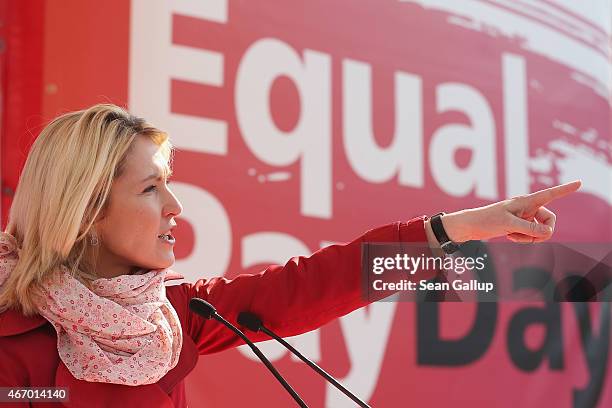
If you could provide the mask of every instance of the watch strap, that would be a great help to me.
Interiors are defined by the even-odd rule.
[[[433,232],[443,251],[447,254],[451,254],[455,252],[459,249],[459,245],[450,240],[444,228],[441,218],[445,213],[441,212],[436,214],[430,218],[430,223]]]

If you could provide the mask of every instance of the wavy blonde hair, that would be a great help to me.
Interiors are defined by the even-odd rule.
[[[14,236],[20,249],[19,260],[0,291],[0,312],[10,308],[19,309],[26,316],[37,314],[34,298],[40,291],[41,283],[61,265],[66,266],[74,277],[88,283],[95,275],[94,267],[98,256],[97,246],[89,245],[90,238],[95,235],[93,223],[103,216],[109,202],[112,181],[123,173],[128,155],[137,135],[147,136],[160,147],[160,152],[167,160],[166,175],[170,174],[173,148],[166,133],[119,107],[111,104],[98,104],[84,110],[66,113],[51,121],[42,131],[32,146],[20,177],[10,210],[8,222],[5,232]]]

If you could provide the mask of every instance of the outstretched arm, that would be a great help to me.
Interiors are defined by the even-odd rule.
[[[389,224],[370,230],[351,242],[328,246],[307,257],[301,256],[292,258],[284,265],[272,265],[256,275],[241,275],[231,279],[222,278],[202,279],[193,284],[185,284],[168,288],[168,297],[175,307],[186,332],[193,338],[200,354],[217,352],[240,344],[239,339],[231,332],[215,321],[206,321],[188,311],[189,298],[199,297],[213,304],[219,313],[234,324],[240,311],[250,311],[259,315],[264,321],[267,327],[284,337],[307,332],[369,303],[361,291],[361,243],[366,242],[407,242],[420,243],[427,256],[442,254],[426,215],[408,221]],[[454,212],[443,216],[442,221],[449,238],[458,243],[470,240],[481,240],[505,235],[510,240],[520,242],[540,242],[549,239],[554,231],[556,216],[544,205],[580,189],[580,180],[481,207]],[[437,271],[420,270],[415,275],[421,279],[431,279]],[[266,336],[262,333],[252,334],[254,341],[267,340]]]
[[[261,272],[253,275],[240,275],[232,279],[221,278],[201,279],[194,284],[187,283],[167,288],[167,294],[179,314],[184,331],[193,338],[200,354],[212,353],[240,345],[241,341],[230,331],[217,322],[205,320],[189,312],[187,306],[191,297],[199,297],[214,305],[219,313],[235,325],[238,312],[249,311],[258,314],[269,328],[281,336],[289,336],[307,332],[369,303],[361,294],[361,242],[418,242],[427,248],[427,238],[424,226],[425,215],[404,222],[395,222],[368,231],[356,239],[347,243],[331,245],[317,251],[308,257],[302,256],[293,257],[283,265],[271,265]],[[263,333],[248,334],[255,341],[268,340]]]

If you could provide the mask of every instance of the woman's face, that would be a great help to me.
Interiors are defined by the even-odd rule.
[[[129,274],[138,268],[155,269],[170,267],[174,262],[173,243],[158,237],[165,234],[177,224],[174,220],[182,211],[182,205],[168,187],[163,174],[167,164],[158,147],[149,137],[138,135],[127,158],[126,166],[123,174],[114,181],[111,189],[109,206],[101,219],[94,225],[100,242],[99,257],[96,267],[96,276],[109,278]]]

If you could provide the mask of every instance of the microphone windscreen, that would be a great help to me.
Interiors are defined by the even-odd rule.
[[[263,324],[260,318],[256,315],[250,312],[240,312],[237,318],[237,322],[241,325],[254,332],[258,332],[261,328]]]
[[[200,298],[195,297],[190,299],[189,306],[190,310],[195,313],[207,319],[211,319],[216,312],[216,309],[211,304]]]

